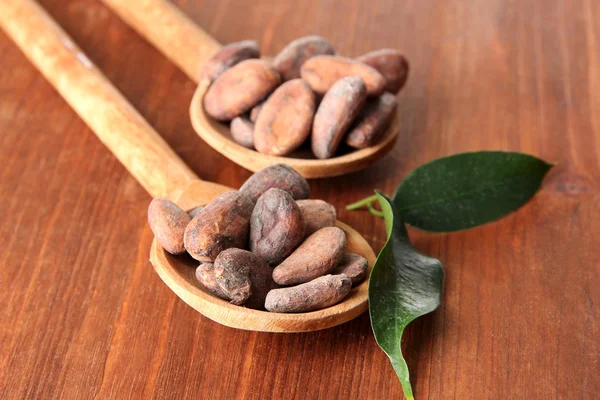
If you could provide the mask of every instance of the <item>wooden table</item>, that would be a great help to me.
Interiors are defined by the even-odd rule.
[[[345,213],[342,207],[379,189],[390,193],[410,169],[436,157],[480,148],[525,151],[559,163],[546,180],[542,192],[527,206],[499,222],[468,231],[446,235],[411,232],[419,249],[441,259],[447,271],[442,306],[433,314],[418,320],[408,329],[404,345],[417,399],[600,399],[600,3],[593,0],[435,0],[239,1],[177,1],[184,11],[222,43],[248,38],[260,40],[264,54],[274,54],[293,39],[313,32],[329,38],[341,53],[353,56],[381,47],[401,48],[411,61],[411,77],[399,100],[403,115],[401,138],[392,153],[371,168],[348,176],[311,182],[314,195],[338,205],[340,219],[358,228],[377,250],[383,245],[384,225],[366,212]],[[179,300],[158,278],[147,259],[152,235],[146,223],[147,194],[94,136],[4,34],[0,32],[0,205],[0,266],[0,398],[124,399],[129,398],[384,399],[401,398],[401,388],[387,359],[374,342],[366,314],[340,327],[308,334],[266,334],[227,329],[203,317]],[[137,108],[202,178],[237,188],[250,174],[207,147],[193,132],[186,112],[195,86],[187,77],[96,0],[43,0],[43,4]]]

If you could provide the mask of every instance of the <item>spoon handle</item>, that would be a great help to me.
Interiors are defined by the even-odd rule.
[[[88,58],[52,18],[34,0],[0,0],[0,26],[25,54],[69,104],[136,179],[152,196],[165,196],[175,199],[189,182],[198,178],[158,134]]]
[[[168,58],[187,74],[189,78],[198,84],[201,67],[221,46],[216,40],[198,26],[176,7],[166,0],[101,0],[125,21],[129,25],[156,47]]]

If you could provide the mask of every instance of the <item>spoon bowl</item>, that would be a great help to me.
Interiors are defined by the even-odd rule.
[[[215,150],[239,165],[254,172],[274,164],[285,163],[293,168],[306,178],[318,178],[338,176],[363,169],[379,159],[392,149],[398,137],[399,129],[399,121],[398,112],[394,115],[393,119],[377,144],[363,149],[357,150],[325,160],[317,159],[308,151],[299,150],[288,157],[266,155],[239,145],[233,140],[227,126],[213,119],[204,111],[203,98],[210,84],[209,80],[201,80],[195,92],[190,107],[190,116],[193,128],[199,136]]]
[[[230,327],[247,330],[269,332],[302,332],[319,330],[339,325],[356,317],[367,310],[368,281],[365,281],[353,288],[350,293],[341,303],[321,310],[311,312],[292,314],[267,312],[233,305],[212,295],[197,283],[194,273],[199,262],[186,255],[176,257],[168,253],[154,240],[151,247],[150,260],[155,270],[167,286],[186,303],[205,316],[219,323]],[[233,189],[225,186],[203,181],[193,181],[183,191],[177,203],[182,209],[190,209],[199,205],[205,205],[216,196]],[[346,232],[348,243],[348,251],[360,254],[368,260],[369,266],[368,274],[375,262],[375,254],[363,237],[348,225],[338,221],[337,226]]]
[[[378,160],[391,150],[399,134],[399,112],[397,111],[387,130],[383,134],[378,143],[367,148],[350,152],[325,160],[315,159],[310,152],[297,152],[285,157],[267,155],[245,148],[232,140],[228,127],[214,120],[203,111],[203,97],[211,83],[200,79],[200,72],[203,66],[222,46],[206,32],[168,0],[101,0],[129,25],[144,37],[173,62],[193,81],[199,84],[193,97],[190,110],[191,121],[195,131],[207,144],[223,155],[239,165],[254,172],[274,164],[283,163],[290,165],[306,178],[320,178],[337,176],[361,170]]]

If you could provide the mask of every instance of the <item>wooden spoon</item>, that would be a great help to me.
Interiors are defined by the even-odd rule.
[[[202,181],[194,174],[122,95],[94,65],[69,37],[38,4],[31,0],[0,0],[0,25],[32,62],[103,142],[153,197],[162,196],[172,199],[185,210],[207,203],[217,195],[234,189],[213,183]],[[300,314],[282,314],[254,310],[232,305],[225,301],[212,296],[200,288],[194,277],[194,270],[198,262],[186,256],[170,256],[154,240],[151,247],[150,260],[161,279],[185,302],[204,315],[224,325],[247,330],[278,332],[296,332],[317,330],[335,326],[356,317],[367,309],[367,281],[353,289],[350,294],[342,303],[323,310]],[[350,251],[361,254],[368,259],[370,269],[374,264],[375,256],[371,248],[361,235],[345,224],[338,222],[338,226],[347,233]]]
[[[392,149],[399,132],[399,118],[397,112],[385,133],[376,145],[325,160],[315,159],[309,151],[300,151],[293,153],[288,157],[282,157],[267,155],[246,148],[233,141],[227,127],[206,115],[202,106],[202,99],[210,82],[199,82],[200,72],[203,65],[221,46],[177,8],[165,0],[101,0],[124,20],[184,71],[193,81],[199,83],[191,104],[190,113],[192,124],[198,135],[218,152],[238,164],[252,171],[256,171],[273,164],[286,163],[308,178],[315,178],[336,176],[363,169],[380,158]]]

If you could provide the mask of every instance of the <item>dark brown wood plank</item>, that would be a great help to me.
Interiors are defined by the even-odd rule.
[[[591,0],[476,0],[414,1],[368,0],[287,2],[257,1],[178,0],[182,9],[222,43],[249,38],[258,39],[265,54],[274,54],[292,39],[314,33],[330,38],[340,53],[354,56],[382,46],[403,49],[411,62],[411,76],[399,99],[403,114],[401,139],[390,155],[370,168],[348,176],[311,182],[314,195],[338,205],[340,218],[358,228],[377,250],[384,242],[383,224],[364,212],[347,213],[341,207],[378,189],[391,193],[403,176],[419,164],[440,156],[481,148],[525,151],[559,163],[533,202],[502,221],[469,231],[441,236],[410,231],[419,249],[441,259],[447,271],[442,305],[435,313],[415,321],[403,341],[417,399],[501,399],[514,397],[534,399],[597,399],[600,395],[600,311],[600,226],[600,4]],[[59,97],[4,34],[0,33],[1,68],[0,79],[0,202],[3,211],[0,226],[0,398],[170,398],[303,398],[401,399],[402,393],[393,371],[372,337],[367,314],[337,328],[314,333],[285,335],[236,331],[216,324],[196,313],[173,295],[154,273],[147,257],[152,236],[144,221],[148,196]],[[202,178],[236,187],[251,175],[206,146],[192,131],[186,111],[195,86],[179,71],[96,0],[43,0],[43,4],[117,86]]]

